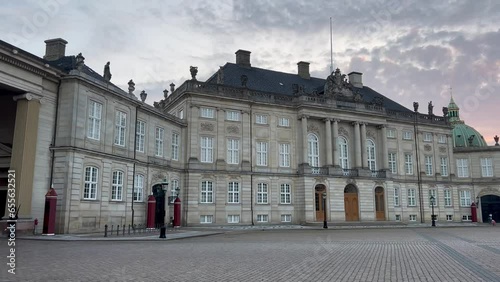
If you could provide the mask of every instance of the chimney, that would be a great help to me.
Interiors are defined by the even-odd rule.
[[[244,67],[250,68],[251,67],[250,60],[250,51],[243,50],[239,49],[235,54],[236,54],[236,64],[241,66]]]
[[[298,74],[301,78],[310,80],[309,65],[310,63],[302,61],[301,61],[297,63],[298,67]]]
[[[61,38],[57,38],[55,39],[49,39],[44,41],[46,44],[46,50],[45,54],[44,59],[50,61],[54,61],[59,59],[65,56],[65,47],[68,42],[65,40]]]
[[[362,73],[358,72],[352,72],[348,74],[349,80],[349,81],[354,87],[359,88],[363,88],[362,77]]]

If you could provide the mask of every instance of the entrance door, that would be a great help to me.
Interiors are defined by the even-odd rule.
[[[379,221],[385,221],[385,206],[384,193],[384,189],[381,187],[377,187],[375,190],[375,198],[376,216],[376,220]]]
[[[488,223],[489,221],[488,219],[490,214],[492,215],[492,219],[496,220],[495,221],[500,223],[500,198],[499,196],[491,195],[481,196],[481,206],[482,218],[484,223]]]
[[[345,188],[344,193],[344,201],[345,215],[346,221],[359,221],[359,216],[358,197],[357,188],[353,185],[349,185]]]
[[[162,227],[164,225],[165,215],[166,214],[165,209],[165,194],[162,188],[162,184],[158,184],[153,186],[153,197],[154,195],[156,201],[155,220],[155,227],[158,228]]]
[[[326,206],[326,200],[323,199],[323,194],[326,190],[324,186],[317,186],[315,189],[315,199],[316,217],[316,221],[324,221],[324,213]]]

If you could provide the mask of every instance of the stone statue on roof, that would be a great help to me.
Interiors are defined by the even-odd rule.
[[[192,77],[193,78],[191,79],[196,81],[196,76],[198,72],[198,67],[192,66],[190,66],[190,72]]]
[[[434,106],[432,105],[432,101],[430,101],[428,105],[428,115],[433,115],[433,108]]]
[[[328,95],[336,97],[341,96],[353,99],[354,95],[352,89],[352,84],[346,80],[346,74],[341,74],[340,68],[338,68],[327,77],[325,85],[324,90],[325,95]]]
[[[110,62],[108,61],[104,67],[104,72],[103,76],[104,80],[109,82],[112,76],[110,70]]]

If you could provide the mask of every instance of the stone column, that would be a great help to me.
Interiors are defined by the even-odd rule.
[[[339,161],[338,142],[338,124],[339,120],[338,119],[334,119],[333,122],[333,163],[335,167],[338,167],[339,165]]]
[[[381,130],[381,139],[383,162],[381,166],[380,167],[385,170],[388,170],[389,168],[388,163],[388,159],[387,140],[387,129],[386,125],[380,125],[379,127]]]
[[[221,165],[225,165],[226,154],[225,137],[225,130],[224,126],[225,120],[225,110],[224,110],[220,108],[216,108],[216,136],[217,140],[216,157],[216,162],[218,166]]]
[[[354,125],[354,141],[355,161],[355,168],[361,168],[362,166],[361,161],[362,163],[361,154],[361,146],[360,133],[360,129],[359,122],[355,122],[351,123]]]
[[[191,122],[189,126],[189,139],[190,144],[187,145],[188,151],[189,161],[196,160],[200,161],[199,156],[199,147],[200,137],[198,133],[196,132],[199,132],[199,123],[200,109],[199,107],[194,105],[190,105],[191,113],[190,111]]]
[[[16,206],[20,207],[18,214],[19,218],[31,218],[33,185],[38,135],[39,117],[41,97],[35,94],[27,93],[13,97],[17,104],[14,134],[10,169],[15,171],[15,177],[16,191],[15,196],[16,202]]]
[[[368,168],[368,154],[367,150],[366,133],[366,123],[361,123],[361,146],[362,162],[362,166],[360,167],[367,168]]]
[[[331,123],[331,119],[327,118],[323,121],[325,121],[326,135],[325,140],[326,138],[326,165],[328,166],[332,166],[332,144]]]
[[[302,117],[301,115],[302,129],[302,143],[303,159],[302,163],[308,163],[308,147],[307,128],[307,120],[308,116],[304,115]]]

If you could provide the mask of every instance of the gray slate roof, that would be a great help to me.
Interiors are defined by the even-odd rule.
[[[275,93],[285,95],[293,95],[293,84],[303,85],[305,93],[310,93],[316,90],[321,94],[327,79],[316,78],[312,77],[309,79],[302,78],[296,74],[287,73],[254,67],[248,68],[232,63],[226,63],[223,68],[224,81],[224,85],[236,87],[241,87],[241,76],[244,75],[248,76],[247,87],[254,90]],[[404,112],[412,112],[411,110],[394,101],[366,86],[362,88],[355,88],[362,95],[363,99],[366,103],[371,103],[376,98],[382,98],[383,106],[388,110]],[[206,81],[208,83],[217,83],[217,72]]]

